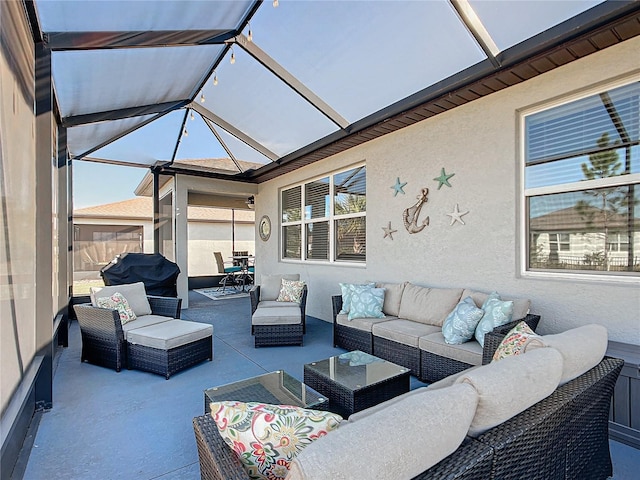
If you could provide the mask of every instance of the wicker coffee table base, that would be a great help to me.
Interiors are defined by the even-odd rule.
[[[409,391],[410,387],[410,371],[394,377],[354,391],[328,378],[309,368],[305,364],[304,369],[304,383],[329,399],[329,410],[346,418],[352,414],[383,402]]]

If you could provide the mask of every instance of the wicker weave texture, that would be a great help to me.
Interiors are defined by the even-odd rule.
[[[381,337],[373,335],[373,355],[391,362],[408,368],[414,376],[421,378],[421,373],[420,350],[416,347],[406,345]]]
[[[409,391],[410,385],[410,375],[408,371],[371,385],[355,390],[349,388],[315,370],[312,365],[304,364],[304,383],[329,399],[329,410],[346,418],[352,414],[383,402]]]
[[[420,351],[421,361],[421,369],[420,380],[427,383],[433,383],[456,373],[460,372],[472,367],[473,365],[462,362],[446,357],[422,350]]]
[[[126,352],[124,335],[118,312],[114,310],[94,307],[89,304],[74,305],[75,312],[81,330],[82,344],[81,361],[114,369],[119,373],[126,364]]]
[[[618,359],[606,358],[595,367],[577,378],[557,388],[554,393],[518,415],[480,436],[478,440],[494,449],[494,459],[491,478],[508,479],[549,479],[553,478],[574,479],[604,479],[612,474],[608,438],[608,414],[614,387],[624,362]]]
[[[168,380],[172,374],[206,360],[212,360],[213,356],[212,335],[208,337],[167,350],[153,348],[141,345],[128,343],[127,354],[128,352],[128,368],[141,370],[162,375]]]
[[[255,347],[292,345],[303,346],[303,331],[304,329],[302,324],[294,325],[288,325],[254,325],[253,328]]]
[[[193,418],[193,426],[198,452],[201,476],[201,480],[250,480],[240,461],[235,453],[229,448],[220,435],[214,421],[209,414]]]

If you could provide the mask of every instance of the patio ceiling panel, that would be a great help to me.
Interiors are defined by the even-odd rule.
[[[594,6],[603,2],[598,0],[545,1],[534,0],[499,1],[467,0],[497,45],[501,52],[513,46],[585,11]]]
[[[272,152],[281,157],[337,130],[337,126],[310,104],[238,46],[232,48],[236,63],[230,64],[230,53],[216,69],[217,85],[212,81],[207,82],[201,93],[205,96],[205,107],[218,116]]]
[[[204,80],[204,76],[214,59],[221,53],[223,45],[208,46],[99,50],[52,52],[52,69],[55,87],[62,117],[66,117],[154,104],[186,99],[191,95],[194,87]]]
[[[154,119],[157,115],[147,115],[106,122],[96,122],[72,127],[67,129],[67,144],[71,158],[76,158],[87,153],[97,146],[101,145],[137,128]]]
[[[95,157],[106,158],[118,158],[128,163],[153,165],[157,162],[170,162],[182,131],[181,126],[186,112],[182,109],[167,114],[156,120],[101,148],[91,155]]]
[[[303,2],[287,3],[286,8],[276,9],[262,8],[251,23],[254,40],[279,63],[352,123],[449,76],[487,58],[448,2],[393,1],[389,2]]]
[[[42,30],[46,32],[103,32],[189,30],[198,30],[235,29],[251,9],[256,1],[250,0],[239,0],[216,2],[197,0],[178,0],[148,1],[132,0],[98,1],[37,0],[36,4],[39,14]]]

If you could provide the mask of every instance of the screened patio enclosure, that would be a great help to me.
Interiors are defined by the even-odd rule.
[[[40,63],[50,66],[53,101],[69,159],[151,168],[158,184],[161,177],[173,177],[170,188],[152,187],[156,219],[155,250],[175,259],[186,273],[186,226],[178,215],[197,198],[209,206],[247,208],[246,200],[252,196],[260,203],[257,184],[516,84],[639,34],[637,2],[580,0],[559,2],[454,0],[418,1],[91,1],[37,0],[25,3],[34,27]],[[186,298],[187,280],[179,280],[179,294]],[[202,176],[210,183],[201,189],[195,185]],[[173,209],[168,219],[160,198]],[[211,182],[231,180],[233,185]]]
[[[50,62],[54,95],[70,158],[148,167],[169,173],[190,171],[249,182],[258,182],[520,82],[637,34],[637,2],[580,0],[555,2],[458,0],[426,1],[99,1],[36,0],[26,3],[37,39],[42,40],[44,58]],[[181,159],[231,158],[226,168],[195,168]]]

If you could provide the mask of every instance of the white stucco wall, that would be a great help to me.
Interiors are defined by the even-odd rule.
[[[539,331],[543,333],[557,332],[588,323],[598,323],[607,326],[611,340],[640,345],[640,283],[618,282],[605,279],[562,280],[524,277],[520,271],[520,248],[522,223],[518,122],[518,111],[637,71],[640,38],[636,38],[489,96],[260,185],[256,201],[256,222],[265,213],[271,217],[274,233],[266,243],[256,239],[257,273],[299,272],[309,286],[308,315],[331,321],[331,295],[340,293],[338,283],[369,280],[392,281],[410,281],[418,284],[445,287],[467,287],[488,291],[496,290],[505,296],[529,297],[532,301],[532,312],[542,315]],[[279,261],[279,189],[364,160],[367,165],[367,266],[362,268]],[[410,235],[402,225],[402,211],[416,202],[415,197],[421,187],[430,188],[429,200],[421,216],[430,215],[430,225],[421,233]],[[450,179],[452,189],[444,186],[438,191],[435,179],[443,168],[456,175]],[[468,214],[463,217],[466,225],[450,225],[450,216],[456,203]],[[406,184],[404,195],[393,196],[392,186],[398,176]],[[390,220],[397,231],[393,240],[383,237],[383,228]]]

